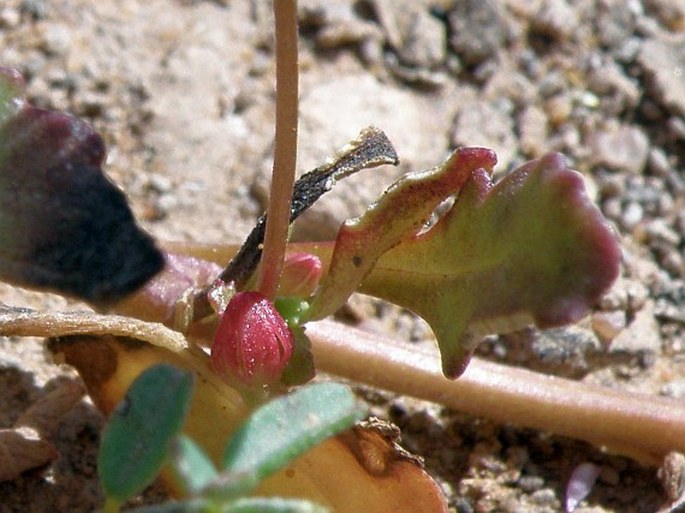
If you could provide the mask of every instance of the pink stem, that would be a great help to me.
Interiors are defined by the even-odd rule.
[[[674,450],[685,452],[685,408],[673,400],[599,387],[480,360],[474,357],[464,375],[453,382],[442,377],[439,355],[330,321],[323,321],[307,324],[307,333],[311,339],[317,369],[376,387],[438,403],[460,411],[502,422],[509,422],[587,441],[611,451],[632,457],[649,464],[659,464],[667,453]]]
[[[274,8],[276,27],[276,125],[274,162],[267,217],[264,245],[258,280],[258,290],[267,297],[273,299],[276,293],[282,269],[289,227],[291,197],[295,175],[297,142],[298,104],[298,73],[296,0],[274,0]]]

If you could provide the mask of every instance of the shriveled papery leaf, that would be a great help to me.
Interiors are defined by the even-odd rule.
[[[37,311],[27,308],[13,307],[0,303],[0,336],[21,336],[54,337],[73,335],[109,335],[129,337],[145,341],[177,353],[188,348],[188,344],[182,334],[170,329],[159,323],[142,321],[135,318],[115,315],[104,315],[86,311],[62,312]]]
[[[158,474],[168,455],[171,441],[179,431],[187,413],[193,386],[193,374],[166,364],[158,364],[149,368],[136,379],[114,411],[103,433],[98,460],[98,471],[102,485],[109,499],[122,503],[143,490]]]
[[[482,169],[491,172],[497,160],[493,151],[482,148],[463,148],[454,152],[445,163],[427,171],[405,175],[388,189],[377,203],[359,218],[345,222],[338,233],[328,273],[313,301],[309,315],[312,320],[325,318],[335,312],[357,288],[363,279],[374,267],[381,256],[402,241],[416,234],[425,224],[440,203],[459,191],[475,170]],[[400,283],[404,285],[404,278],[400,278]]]
[[[15,479],[22,473],[28,470],[44,466],[59,455],[52,443],[44,439],[33,429],[24,427],[5,429],[0,430],[0,482]]]
[[[451,210],[429,231],[405,241],[383,256],[360,290],[408,308],[428,321],[436,335],[442,356],[443,371],[449,377],[456,377],[463,371],[474,348],[483,334],[508,332],[533,323],[542,328],[564,325],[581,319],[615,280],[619,271],[620,249],[616,238],[599,211],[586,195],[582,176],[566,166],[563,155],[551,154],[533,161],[512,172],[495,185],[484,171],[475,171],[462,190]],[[387,205],[388,211],[404,209],[403,204]]]
[[[226,443],[249,413],[239,395],[210,371],[206,354],[187,351],[176,353],[140,342],[112,337],[93,337],[77,336],[52,340],[49,345],[51,351],[76,368],[84,379],[94,403],[105,413],[109,413],[123,396],[135,377],[146,368],[160,362],[169,362],[176,366],[192,370],[196,376],[196,385],[184,430],[210,457],[216,466],[220,464]],[[379,513],[394,513],[405,510],[429,513],[444,513],[448,509],[439,487],[416,462],[392,457],[392,451],[379,447],[375,452],[384,455],[381,473],[365,460],[360,460],[347,441],[337,437],[319,444],[283,469],[265,480],[254,492],[259,496],[281,496],[303,498],[328,507],[337,513],[357,513],[361,511],[373,511]],[[163,474],[172,490],[180,495],[183,491],[170,474]]]
[[[101,167],[105,154],[105,147],[101,137],[91,126],[79,118],[30,106],[24,100],[21,80],[15,72],[0,67],[0,279],[22,286],[49,289],[99,304],[116,300],[135,290],[163,267],[163,258],[150,237],[137,226],[124,194],[103,174]]]
[[[294,221],[324,194],[332,189],[336,182],[364,169],[390,164],[397,165],[399,161],[395,149],[383,131],[375,127],[368,127],[361,131],[357,138],[346,145],[322,165],[300,177],[294,184],[291,206],[290,223]],[[237,288],[243,288],[256,268],[261,258],[261,245],[264,240],[266,225],[266,215],[262,215],[258,220],[256,225],[238,251],[232,255],[231,261],[219,277],[225,283],[234,282]],[[206,295],[209,289],[205,289],[195,298],[195,319],[210,315],[212,311],[206,299]]]
[[[44,438],[50,438],[55,432],[59,426],[60,419],[77,404],[83,397],[85,393],[85,388],[79,379],[62,383],[55,389],[45,395],[29,406],[20,416],[15,423],[15,427],[28,427],[35,430]]]

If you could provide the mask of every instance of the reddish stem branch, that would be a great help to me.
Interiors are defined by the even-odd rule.
[[[267,215],[267,220],[264,245],[258,280],[258,290],[269,298],[273,298],[277,290],[282,267],[289,226],[291,198],[295,174],[297,139],[298,107],[298,72],[296,0],[274,0],[274,6],[276,33],[276,122],[274,163]]]
[[[441,376],[439,356],[407,345],[330,321],[321,321],[307,324],[307,333],[311,339],[317,369],[373,386],[438,403],[457,410],[503,422],[509,422],[587,441],[611,451],[635,458],[647,464],[659,464],[669,451],[685,452],[685,407],[672,400],[599,387],[484,361],[474,358],[463,376],[453,382]]]

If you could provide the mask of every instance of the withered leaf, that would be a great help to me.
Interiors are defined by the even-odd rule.
[[[43,466],[57,457],[57,450],[47,439],[52,435],[58,425],[60,418],[72,408],[83,396],[85,389],[79,381],[70,381],[63,384],[30,406],[18,419],[13,428],[0,430],[0,481],[15,479],[23,472]]]

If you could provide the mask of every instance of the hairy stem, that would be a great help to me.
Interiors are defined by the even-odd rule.
[[[448,380],[441,375],[439,355],[330,321],[324,321],[307,324],[307,333],[311,339],[317,369],[362,383],[438,403],[460,411],[502,422],[509,422],[590,442],[599,447],[637,459],[645,464],[660,464],[664,456],[672,450],[685,452],[685,407],[672,400],[604,388],[480,360],[474,357],[465,373],[458,380]]]
[[[296,0],[274,0],[274,9],[276,24],[276,122],[274,163],[267,216],[264,246],[258,278],[258,290],[267,297],[273,299],[277,290],[282,267],[289,226],[291,197],[295,174],[297,142],[298,106],[298,73]]]

